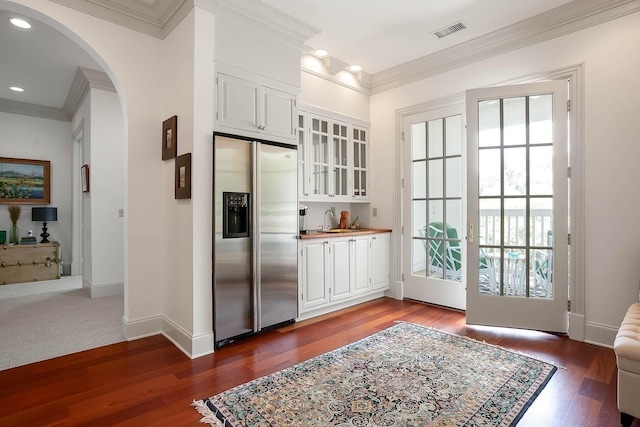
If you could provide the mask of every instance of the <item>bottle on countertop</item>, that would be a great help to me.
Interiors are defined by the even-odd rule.
[[[352,223],[350,228],[352,229],[356,229],[356,230],[360,228],[360,225],[358,219],[360,217],[356,217]]]

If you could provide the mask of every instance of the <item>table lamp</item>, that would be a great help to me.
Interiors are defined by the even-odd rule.
[[[43,226],[41,235],[42,239],[40,243],[49,243],[47,229],[47,221],[57,221],[57,207],[32,207],[32,221],[43,221]]]

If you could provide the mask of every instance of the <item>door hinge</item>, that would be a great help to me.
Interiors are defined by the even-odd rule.
[[[571,312],[571,302],[569,299],[567,302],[567,311],[570,312]]]
[[[401,131],[401,141],[404,142],[404,137],[405,139],[404,132],[404,131]]]
[[[567,178],[571,178],[571,167],[568,167],[567,170]]]
[[[568,245],[571,245],[571,234],[568,234]]]
[[[401,187],[404,188],[405,188],[405,179],[402,179],[401,182]]]
[[[402,273],[401,276],[401,281],[404,282],[404,273]]]
[[[567,100],[567,111],[570,112],[571,110],[571,100]]]
[[[405,234],[404,233],[404,226],[401,226],[401,235]]]

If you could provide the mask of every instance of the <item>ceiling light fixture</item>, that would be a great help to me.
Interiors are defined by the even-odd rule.
[[[319,58],[323,58],[327,56],[328,55],[328,51],[325,49],[317,49],[314,51],[314,55]]]
[[[363,67],[360,65],[359,65],[355,64],[357,65],[352,65],[348,67],[349,71],[356,73],[357,72],[361,71]]]
[[[28,22],[22,19],[18,18],[11,18],[9,21],[14,25],[20,28],[26,29],[30,29],[31,28],[31,24]]]
[[[9,86],[10,90],[17,92],[24,92],[24,89],[20,87],[14,86]]]

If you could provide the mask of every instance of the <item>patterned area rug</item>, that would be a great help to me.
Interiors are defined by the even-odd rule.
[[[553,365],[485,343],[408,323],[400,323],[369,337],[272,374],[239,386],[193,404],[204,417],[201,421],[216,426],[232,427],[243,426],[503,426],[514,425],[552,376],[556,369]]]

